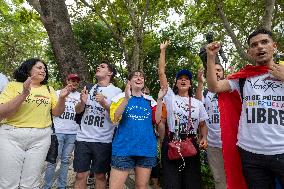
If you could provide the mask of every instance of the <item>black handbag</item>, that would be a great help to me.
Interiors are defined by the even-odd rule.
[[[46,157],[46,161],[50,163],[55,164],[57,159],[58,153],[58,144],[59,146],[58,142],[57,135],[56,137],[54,130],[55,132],[54,127],[52,123],[53,134],[52,132],[51,139],[51,143]]]
[[[51,143],[46,157],[46,161],[50,163],[55,164],[57,159],[58,153],[58,145],[59,145],[57,137],[55,133],[54,122],[53,124],[52,114],[50,110],[50,114],[52,123],[51,127],[53,132],[51,136]],[[50,91],[49,86],[47,86],[49,93]]]

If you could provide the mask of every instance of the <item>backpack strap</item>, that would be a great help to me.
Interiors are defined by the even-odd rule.
[[[89,83],[87,83],[86,86],[86,91],[87,89],[89,93],[90,91],[94,85],[95,84]]]
[[[239,78],[239,82],[240,92],[242,102],[244,97],[243,96],[243,90],[246,79],[247,78]]]
[[[51,128],[53,132],[52,134],[55,134],[55,129],[53,121],[52,109],[50,109],[51,123],[52,121]],[[50,94],[51,94],[50,89],[50,88],[47,84],[47,89]]]

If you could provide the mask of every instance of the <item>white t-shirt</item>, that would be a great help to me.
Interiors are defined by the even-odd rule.
[[[268,155],[280,154],[284,153],[284,82],[277,80],[271,73],[249,78],[246,79],[243,89],[243,94],[244,100],[243,100],[241,116],[239,124],[237,145],[243,149],[253,153]],[[230,80],[231,89],[240,91],[239,84],[239,80]]]
[[[177,119],[178,117],[180,128],[180,133],[182,134],[186,134],[186,130],[188,126],[189,110],[189,97],[182,97],[178,95],[175,95],[171,88],[168,88],[167,94],[165,95],[164,100],[166,106],[167,112],[167,121],[169,129],[169,131],[174,132],[175,130],[175,119]],[[200,122],[208,119],[208,116],[205,110],[204,106],[202,102],[194,98],[191,98],[191,112],[192,128],[189,130],[190,134],[197,134],[197,130]]]
[[[1,73],[0,74],[0,94],[4,89],[4,88],[8,83],[9,82],[7,77]]]
[[[53,120],[56,133],[69,134],[76,134],[79,127],[77,123],[74,121],[75,115],[75,106],[80,100],[80,93],[78,92],[72,92],[67,96],[65,104],[65,111],[58,117],[53,117]],[[59,97],[60,91],[59,89],[56,93],[57,97]]]
[[[121,93],[121,89],[117,88],[111,84],[106,87],[102,87],[95,85],[93,86],[88,95],[88,97],[84,114],[82,117],[82,119],[79,131],[78,131],[76,140],[79,141],[93,142],[110,143],[112,142],[113,133],[114,131],[114,127],[110,119],[109,112],[110,111],[107,111],[95,100],[93,96],[94,90],[98,92],[103,94],[106,98],[107,103],[110,104],[112,98],[120,93]]]
[[[218,107],[218,98],[216,93],[213,93],[209,91],[208,92],[204,98],[204,100],[205,108],[208,114],[209,118],[206,122],[206,124],[208,128],[208,137],[207,135],[208,144],[209,146],[221,148],[222,146],[221,136],[220,121],[220,115]]]

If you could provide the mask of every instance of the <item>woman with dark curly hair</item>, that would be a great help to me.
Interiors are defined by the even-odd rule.
[[[192,74],[189,70],[183,69],[177,72],[176,77],[176,81],[173,90],[168,87],[167,78],[166,79],[165,68],[166,61],[165,59],[166,49],[169,44],[167,41],[160,45],[161,53],[160,52],[159,77],[161,89],[158,96],[156,111],[156,121],[159,123],[162,117],[161,113],[162,111],[162,100],[164,100],[167,112],[167,122],[166,133],[162,144],[161,155],[163,171],[163,189],[201,189],[201,166],[199,152],[199,148],[207,148],[207,128],[205,122],[208,117],[202,102],[192,97]],[[197,154],[189,157],[181,157],[180,159],[170,160],[168,154],[169,142],[174,140],[184,140],[188,138],[191,140],[196,149]]]
[[[46,64],[42,60],[33,58],[23,62],[18,69],[15,70],[14,75],[15,81],[8,83],[4,90],[0,96],[0,118],[1,122],[0,133],[0,189],[14,189],[19,188],[38,189],[40,185],[39,181],[42,167],[44,163],[51,141],[51,113],[55,116],[59,116],[64,112],[65,106],[65,99],[71,91],[71,86],[66,86],[61,92],[58,99],[53,88],[46,85],[48,80],[48,73]]]

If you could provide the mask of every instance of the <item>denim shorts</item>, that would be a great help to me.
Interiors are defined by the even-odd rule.
[[[111,161],[111,167],[112,167],[119,170],[130,170],[136,168],[134,167],[150,168],[155,167],[157,163],[157,157],[153,157],[137,156],[112,156]]]

